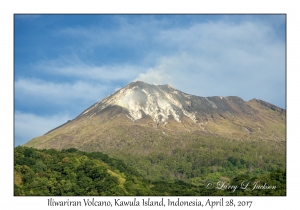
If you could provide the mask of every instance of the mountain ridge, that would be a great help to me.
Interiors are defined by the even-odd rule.
[[[188,130],[199,130],[222,135],[223,134],[212,130],[224,130],[230,123],[230,127],[235,126],[232,133],[238,130],[243,130],[247,133],[257,132],[263,128],[267,117],[260,114],[263,112],[272,112],[272,116],[267,115],[276,121],[281,121],[281,124],[285,122],[286,111],[283,109],[267,102],[255,98],[245,102],[242,98],[235,96],[220,96],[202,97],[188,94],[174,88],[169,85],[151,85],[140,81],[136,81],[129,84],[123,88],[95,103],[81,113],[75,118],[47,132],[46,135],[56,130],[69,124],[83,119],[87,120],[96,117],[100,118],[107,115],[111,117],[122,114],[135,124],[138,124],[140,121],[153,119],[154,127],[168,128],[168,124],[182,123],[183,118],[190,126],[183,125]],[[285,133],[281,133],[280,137],[285,138]],[[254,125],[255,122],[261,122],[260,125]]]
[[[51,130],[42,136],[32,139],[23,146],[34,147],[41,149],[51,148],[60,149],[66,149],[72,147],[83,150],[107,152],[113,149],[120,150],[117,145],[131,144],[130,142],[135,145],[132,152],[140,153],[140,151],[147,153],[157,147],[146,142],[150,139],[161,140],[157,145],[164,144],[163,142],[170,142],[169,150],[176,147],[174,142],[181,141],[180,138],[187,138],[186,135],[196,135],[213,136],[225,138],[241,140],[254,139],[260,139],[268,141],[285,141],[286,137],[286,127],[285,122],[286,116],[286,111],[276,106],[264,101],[256,99],[245,101],[241,98],[236,96],[231,96],[225,97],[221,96],[203,97],[187,94],[168,85],[150,85],[146,83],[138,81],[129,84],[123,88],[97,102],[85,110],[75,118]]]

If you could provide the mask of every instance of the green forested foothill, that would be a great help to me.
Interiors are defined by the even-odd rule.
[[[44,150],[38,150],[33,148],[17,147],[15,150],[14,170],[15,180],[15,195],[64,195],[68,196],[85,195],[142,195],[151,193],[146,181],[133,169],[126,166],[122,161],[111,158],[104,154],[100,153],[88,153],[79,151],[75,149],[69,149],[60,151],[52,149]]]
[[[263,163],[258,163],[261,167],[253,168],[253,173],[249,173],[249,163],[244,159],[234,156],[225,160],[222,168],[211,166],[210,161],[216,161],[217,158],[212,159],[208,158],[207,164],[199,165],[199,175],[193,173],[193,156],[183,158],[186,161],[177,162],[171,159],[165,162],[166,166],[166,171],[170,167],[177,167],[178,173],[182,174],[170,178],[162,173],[154,175],[155,179],[144,178],[136,169],[127,165],[122,161],[99,152],[84,152],[72,148],[60,151],[53,149],[45,149],[41,150],[18,146],[14,152],[14,194],[18,196],[20,195],[49,196],[93,196],[132,195],[137,196],[142,195],[153,196],[158,195],[162,196],[167,195],[179,196],[184,195],[193,195],[191,196],[203,195],[286,195],[286,176],[285,170],[280,170],[276,163],[270,168],[266,167]],[[220,187],[224,182],[228,185],[233,185],[240,186],[243,181],[247,181],[250,183],[246,190],[239,187],[234,191]],[[153,164],[157,163],[166,158],[163,154],[159,153],[160,154],[148,157]],[[178,160],[182,159],[182,150],[174,151],[174,156],[178,155]],[[214,187],[208,189],[206,185],[208,181],[214,182]],[[265,183],[269,186],[276,186],[276,189],[267,189]],[[261,189],[253,189],[255,185]],[[189,179],[179,179],[186,176]],[[162,170],[158,170],[154,173],[158,173]],[[251,167],[256,167],[255,163]],[[161,176],[161,180],[156,178]],[[230,173],[231,170],[235,175]]]
[[[216,181],[220,179],[231,179],[240,174],[249,174],[252,176],[259,176],[266,173],[278,170],[285,170],[286,164],[286,148],[285,141],[268,141],[257,138],[240,139],[240,140],[214,136],[190,134],[188,135],[183,135],[168,139],[160,140],[159,137],[143,137],[143,141],[139,141],[138,145],[125,144],[117,150],[107,149],[107,153],[123,161],[134,168],[144,177],[148,179],[157,181],[164,180],[180,180],[197,185],[204,184],[206,180]],[[152,145],[150,149],[143,149],[146,144]],[[89,147],[82,150],[88,151]]]

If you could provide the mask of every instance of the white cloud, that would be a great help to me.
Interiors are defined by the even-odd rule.
[[[134,78],[140,70],[140,66],[133,65],[124,63],[120,64],[105,65],[99,66],[92,64],[85,63],[76,56],[70,56],[66,57],[61,57],[55,60],[47,61],[41,61],[33,67],[40,71],[46,72],[50,74],[55,74],[63,76],[67,78],[73,78],[81,80],[109,81],[116,81],[121,80],[130,81],[134,79]]]
[[[147,19],[140,20],[136,20],[130,23],[125,17],[119,16],[111,16],[110,20],[116,24],[115,27],[109,28],[104,28],[95,25],[87,27],[69,27],[61,30],[56,33],[64,36],[69,36],[81,40],[84,44],[85,49],[97,47],[101,45],[126,46],[142,48],[142,43],[147,43],[153,38],[152,35],[158,33],[158,26],[161,25],[162,21],[156,21],[146,16],[142,16]]]
[[[95,27],[85,28],[68,28],[61,32],[72,36],[86,38],[85,43],[93,43],[89,46],[94,48],[98,45],[116,44],[113,46],[127,45],[139,52],[147,51],[146,55],[138,62],[112,64],[98,66],[90,63],[84,62],[77,56],[61,57],[59,59],[40,63],[37,68],[52,73],[83,80],[106,81],[124,81],[128,82],[138,80],[154,84],[169,84],[181,90],[192,94],[204,96],[219,95],[238,95],[246,100],[256,97],[284,107],[285,89],[285,41],[279,38],[272,21],[262,21],[246,18],[242,21],[222,20],[207,22],[196,22],[185,27],[160,27],[168,23],[164,21],[160,22],[153,20],[130,23],[120,17],[120,27],[106,33],[100,28]]]
[[[272,27],[263,23],[246,21],[234,24],[220,21],[196,24],[184,29],[180,28],[176,29],[162,30],[156,41],[163,46],[174,49],[172,53],[159,57],[156,61],[156,67],[148,68],[146,72],[140,73],[135,80],[144,80],[156,83],[167,83],[171,82],[173,86],[185,92],[202,96],[225,95],[236,95],[241,97],[246,100],[256,97],[276,104],[282,107],[285,107],[285,43],[275,35],[276,33]]]
[[[240,21],[222,20],[207,22],[196,22],[183,27],[161,27],[169,24],[166,20],[160,21],[153,20],[145,21],[138,21],[129,23],[126,19],[119,17],[120,27],[107,30],[98,27],[80,28],[68,28],[59,32],[60,34],[83,38],[83,48],[92,49],[100,45],[121,46],[131,47],[137,52],[147,52],[138,62],[133,58],[126,63],[114,63],[102,65],[97,65],[92,62],[88,62],[78,55],[68,56],[61,56],[54,60],[41,61],[35,66],[36,70],[74,80],[73,83],[57,83],[34,81],[24,81],[20,80],[16,82],[16,93],[20,93],[24,96],[37,96],[45,99],[57,99],[53,103],[77,99],[96,101],[106,96],[108,89],[115,90],[120,87],[119,81],[126,83],[136,80],[140,80],[154,84],[169,84],[185,92],[201,96],[224,95],[237,95],[246,100],[256,97],[284,107],[285,91],[285,41],[279,38],[272,21],[263,21],[246,18]],[[114,83],[116,87],[105,88],[95,82],[110,84]]]
[[[134,80],[137,81],[142,81],[147,83],[156,85],[165,84],[172,84],[172,77],[165,72],[163,68],[163,66],[158,66],[158,67],[154,69],[150,69],[145,73],[140,73],[136,79]]]
[[[15,114],[15,146],[22,145],[33,138],[44,134],[54,128],[70,120],[70,116],[67,114],[58,114],[50,116],[40,116],[30,113],[25,113],[16,111]]]
[[[34,100],[50,102],[54,104],[56,103],[60,104],[67,103],[71,103],[75,100],[94,101],[94,102],[99,100],[105,97],[107,92],[109,88],[108,86],[95,83],[89,83],[81,81],[77,81],[73,83],[60,83],[50,82],[38,79],[30,79],[24,78],[16,81],[15,84],[15,92],[17,99],[21,99],[25,101],[28,100]]]
[[[50,62],[40,63],[39,68],[46,70],[50,73],[62,75],[79,79],[88,79],[100,81],[116,81],[120,80],[128,82],[136,80],[140,80],[154,84],[170,84],[179,89],[193,94],[206,96],[211,95],[238,95],[246,99],[256,97],[267,100],[276,97],[274,92],[280,92],[281,98],[285,97],[284,91],[285,63],[285,44],[276,33],[273,19],[261,21],[249,16],[238,21],[228,19],[206,22],[196,22],[183,27],[163,27],[169,24],[167,20],[159,21],[150,18],[145,21],[137,21],[129,23],[125,18],[118,17],[119,27],[107,31],[95,26],[87,28],[69,28],[62,31],[60,33],[83,38],[90,48],[94,48],[100,45],[110,45],[115,46],[126,45],[137,51],[147,51],[147,56],[142,58],[139,62],[120,63],[100,66],[84,62],[77,56],[60,58]]]

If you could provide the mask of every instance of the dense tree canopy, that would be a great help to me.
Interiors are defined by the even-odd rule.
[[[250,173],[242,173],[247,167],[247,162],[237,158],[231,157],[226,160],[222,170],[218,169],[214,169],[212,165],[202,165],[196,170],[203,176],[195,176],[192,161],[193,156],[186,155],[187,162],[166,162],[168,167],[176,167],[178,178],[185,176],[193,177],[185,181],[178,179],[172,179],[164,178],[164,174],[160,174],[161,180],[154,180],[146,179],[136,170],[128,166],[122,161],[99,152],[85,152],[72,148],[60,151],[52,149],[41,150],[19,146],[15,148],[14,169],[14,194],[17,195],[75,196],[80,195],[95,196],[100,195],[104,196],[121,195],[210,195],[286,195],[286,176],[284,170],[274,170],[270,172],[263,170],[258,170],[259,172],[246,175]],[[223,182],[227,184],[240,186],[245,179],[251,183],[247,190],[243,190],[239,188],[233,192],[229,189],[221,189],[218,184]],[[165,154],[159,153],[148,158],[155,165],[166,158]],[[255,182],[258,186],[262,186],[266,183],[272,186],[276,186],[276,189],[253,189]],[[240,174],[229,179],[222,175],[228,174],[231,170]],[[209,190],[205,184],[209,180],[214,182],[214,187]],[[174,151],[174,155],[182,156],[182,151],[179,149]]]

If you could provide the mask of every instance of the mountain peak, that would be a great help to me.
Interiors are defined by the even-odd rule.
[[[174,88],[170,85],[169,84],[165,84],[159,85],[151,84],[141,81],[137,80],[137,81],[132,82],[127,86],[137,86],[141,87],[148,86],[152,87],[154,86],[165,87],[174,89],[176,88]]]
[[[258,110],[269,110],[272,117],[279,117],[281,121],[285,116],[285,111],[273,105],[261,100],[254,99],[247,102],[241,98],[236,96],[229,96],[223,97],[219,96],[205,97],[197,96],[188,94],[174,88],[167,84],[161,85],[156,85],[148,84],[142,81],[136,81],[131,83],[100,101],[94,104],[84,111],[72,121],[62,125],[62,127],[75,121],[82,121],[87,122],[96,119],[106,122],[107,120],[117,118],[123,118],[129,122],[135,124],[143,123],[156,125],[156,127],[167,127],[171,125],[180,126],[189,131],[194,130],[212,132],[211,130],[220,129],[224,132],[229,132],[233,127],[238,134],[243,130],[250,132],[256,129],[248,125],[237,125],[245,119],[255,122],[263,121]],[[274,115],[273,111],[280,112],[278,116]],[[228,131],[221,126],[228,126]],[[231,132],[231,135],[235,132]]]
[[[128,85],[135,85],[140,86],[147,85],[151,85],[149,84],[148,84],[142,81],[136,81],[132,82]]]
[[[142,81],[135,81],[124,87],[125,88],[120,89],[113,94],[107,97],[93,105],[83,112],[79,117],[87,115],[92,115],[100,112],[106,108],[113,106],[117,106],[121,107],[127,111],[128,113],[127,117],[133,121],[140,119],[145,115],[150,116],[154,122],[159,123],[166,123],[171,115],[178,123],[184,115],[195,121],[195,117],[193,113],[188,113],[184,108],[186,104],[192,104],[189,101],[191,95],[183,93],[167,84],[163,85],[154,85],[148,84]]]
[[[140,81],[135,81],[124,88],[118,91],[118,93],[113,94],[110,99],[104,102],[108,105],[117,105],[122,107],[128,110],[130,118],[134,121],[142,118],[143,113],[150,116],[156,123],[161,122],[167,122],[168,116],[172,115],[179,123],[180,118],[174,109],[178,108],[179,102],[173,97],[168,89],[171,86],[167,85],[153,85]]]
[[[220,101],[219,97],[200,97],[184,93],[174,88],[167,84],[163,85],[151,85],[141,81],[135,81],[95,104],[83,112],[80,116],[90,116],[100,112],[108,107],[117,106],[122,107],[127,112],[126,116],[133,122],[140,119],[144,116],[150,116],[155,123],[165,125],[171,119],[181,122],[183,118],[187,118],[195,123],[199,123],[201,122],[200,118],[204,118],[202,113],[211,112],[223,111],[225,110],[234,113],[236,110],[231,107],[228,103]],[[243,99],[232,97],[226,97],[227,101],[231,101],[235,103],[243,103]]]

